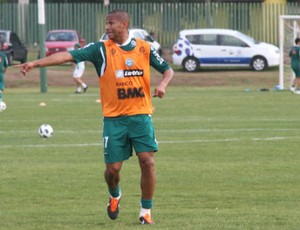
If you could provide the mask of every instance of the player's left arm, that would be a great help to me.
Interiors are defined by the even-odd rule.
[[[163,73],[163,76],[157,87],[154,90],[152,95],[154,96],[152,97],[157,97],[161,98],[164,97],[165,93],[166,93],[166,89],[169,84],[169,83],[173,77],[174,73],[172,69],[171,68],[167,70]]]
[[[157,87],[154,90],[152,96],[161,98],[164,97],[165,93],[166,93],[166,89],[173,77],[174,73],[174,72],[170,67],[167,62],[163,59],[153,47],[151,47],[150,61],[150,65],[156,69],[159,72],[163,74],[163,76]]]

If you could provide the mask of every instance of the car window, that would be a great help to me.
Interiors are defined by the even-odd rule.
[[[198,35],[200,34],[197,34],[193,35],[187,35],[186,37],[189,41],[190,43],[198,45],[217,45],[217,35],[215,34],[204,34]]]
[[[261,42],[259,41],[258,41],[251,37],[242,33],[238,32],[237,33],[237,37],[239,37],[245,41],[247,43],[259,44]]]
[[[0,41],[3,42],[7,42],[7,36],[5,32],[0,32]]]
[[[219,38],[220,42],[219,45],[224,46],[244,46],[244,42],[241,40],[233,36],[229,35],[220,35]]]
[[[199,45],[200,43],[201,45],[201,35],[187,35],[186,38],[188,39],[190,43]]]
[[[17,46],[21,45],[21,42],[17,35],[15,33],[11,33],[10,40],[10,41],[13,45],[17,45]]]
[[[145,39],[145,37],[141,32],[137,31],[133,32],[132,36],[135,38],[137,38],[143,40]]]
[[[52,42],[57,41],[76,41],[76,37],[75,33],[71,32],[52,32],[47,35],[46,41],[51,41],[49,42],[54,41]]]

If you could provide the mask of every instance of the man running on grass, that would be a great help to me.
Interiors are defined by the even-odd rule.
[[[140,183],[141,191],[141,208],[139,216],[139,220],[141,224],[153,224],[151,213],[156,178],[155,173],[154,153],[158,150],[158,148],[151,116],[153,109],[151,100],[150,83],[150,66],[154,67],[158,72],[162,73],[162,78],[158,85],[154,90],[152,96],[161,98],[165,96],[166,89],[173,76],[173,71],[153,47],[147,42],[134,38],[129,37],[128,31],[130,20],[128,13],[123,10],[113,10],[106,16],[106,31],[109,41],[92,43],[81,49],[54,54],[46,58],[15,66],[20,67],[23,74],[36,67],[40,67],[56,65],[72,61],[76,63],[84,61],[89,61],[94,64],[99,77],[100,91],[102,104],[103,120],[103,134],[104,156],[106,165],[106,169],[104,174],[110,195],[107,211],[110,218],[114,220],[118,217],[121,195],[120,182],[120,171],[124,161],[131,157],[134,149],[138,158],[141,172],[141,179]]]

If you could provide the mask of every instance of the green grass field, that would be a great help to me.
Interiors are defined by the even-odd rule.
[[[164,100],[154,99],[155,112],[153,118],[159,143],[159,151],[156,156],[157,186],[152,213],[155,224],[152,229],[201,229],[216,230],[231,229],[288,230],[300,228],[300,164],[299,143],[300,139],[299,106],[300,96],[286,92],[245,92],[241,87],[228,88],[170,87]],[[121,187],[123,195],[119,219],[111,222],[106,213],[108,194],[103,176],[104,166],[102,152],[102,139],[101,134],[102,124],[101,105],[94,102],[98,97],[98,89],[91,87],[86,94],[72,95],[73,87],[68,88],[50,88],[48,93],[44,94],[39,93],[39,89],[6,89],[4,99],[8,109],[0,114],[0,229],[26,230],[31,229],[51,230],[56,229],[72,230],[93,229],[143,229],[150,226],[139,226],[138,219],[140,194],[139,183],[139,166],[135,156],[125,163],[121,175]],[[49,139],[44,140],[38,136],[38,127],[44,123],[49,123],[54,129],[54,135]],[[40,107],[39,102],[45,102],[47,107]]]

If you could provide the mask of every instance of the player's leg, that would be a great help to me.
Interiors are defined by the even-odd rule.
[[[103,138],[104,154],[105,164],[106,162],[105,178],[108,188],[110,195],[109,203],[107,207],[107,212],[109,217],[114,220],[118,217],[119,211],[119,205],[121,196],[121,192],[119,184],[120,178],[120,172],[123,162],[132,156],[132,147],[128,139],[127,130],[127,117],[122,117],[118,118],[103,118]]]
[[[87,90],[88,89],[88,85],[84,82],[83,81],[81,77],[77,79],[79,80],[78,81],[80,85],[81,86],[82,86],[84,94]]]
[[[294,76],[292,80],[291,82],[292,82],[290,87],[290,91],[293,92],[294,92],[296,88],[295,89],[296,83],[296,79]]]
[[[120,171],[122,166],[122,162],[116,162],[118,163],[114,163],[106,164],[106,169],[104,174],[110,195],[109,204],[108,202],[107,210],[108,216],[113,220],[117,218],[119,213],[119,205],[121,197],[121,192],[119,187],[120,175]]]
[[[73,74],[73,77],[77,85],[77,89],[75,93],[81,93],[81,87],[82,87],[84,92],[86,92],[88,88],[87,84],[84,83],[81,78],[83,74],[84,70],[78,70],[76,69]]]
[[[300,71],[299,70],[299,75],[295,77],[297,78],[295,78],[296,80],[296,91],[300,91]]]
[[[298,91],[295,93],[299,93],[300,91],[300,66],[298,65],[296,66],[298,67],[293,69],[295,73],[295,86],[296,84],[295,88],[295,91]]]
[[[0,74],[0,101],[2,101],[4,88],[4,74]]]
[[[136,154],[138,155],[139,163],[141,171],[141,180],[140,184],[142,193],[141,204],[141,208],[139,216],[140,223],[143,224],[153,224],[153,222],[151,216],[151,209],[153,205],[153,197],[155,189],[156,176],[155,171],[154,152],[143,152]]]
[[[73,79],[76,85],[76,89],[75,92],[76,94],[80,94],[81,92],[81,85],[79,81],[78,82],[78,78],[74,73],[73,78]]]
[[[141,208],[139,216],[140,223],[145,224],[153,224],[151,216],[151,209],[153,205],[153,196],[154,194],[156,177],[155,176],[155,169],[154,154],[157,150],[158,146],[155,135],[153,122],[151,116],[147,115],[139,115],[133,116],[131,118],[132,125],[130,129],[131,132],[130,135],[133,146],[137,154],[141,171],[141,179],[140,183],[142,195],[141,196]]]

